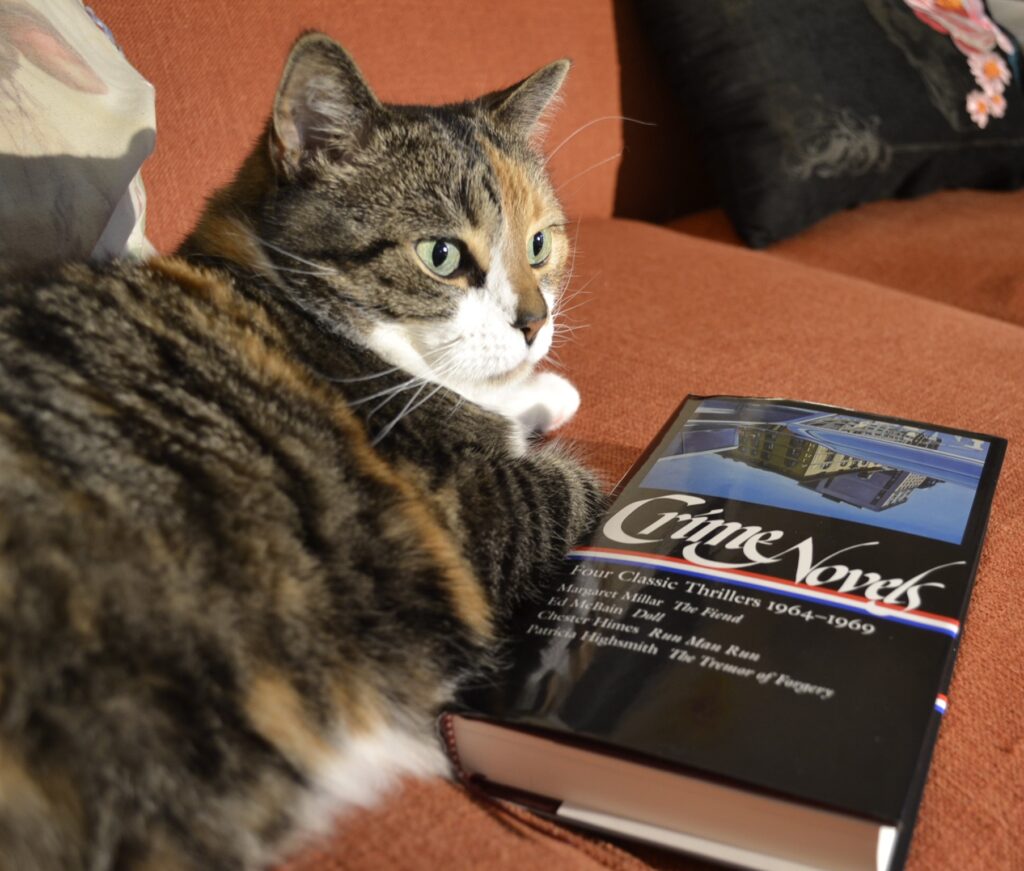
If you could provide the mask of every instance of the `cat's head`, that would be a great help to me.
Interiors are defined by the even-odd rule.
[[[367,345],[393,364],[457,388],[507,383],[527,374],[551,347],[557,304],[568,276],[570,246],[564,217],[536,146],[544,117],[568,72],[568,61],[555,62],[511,87],[465,103],[436,107],[388,105],[378,101],[343,48],[322,34],[307,34],[296,43],[285,68],[266,135],[233,184],[213,198],[187,248],[235,260],[268,276],[325,326]]]

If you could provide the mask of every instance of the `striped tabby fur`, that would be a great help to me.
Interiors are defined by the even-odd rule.
[[[575,411],[576,393],[566,381],[532,373],[547,347],[568,264],[564,220],[530,140],[568,65],[553,64],[511,89],[440,109],[379,104],[339,45],[310,33],[292,51],[268,128],[234,182],[215,196],[179,256],[143,264],[69,265],[0,290],[0,869],[251,869],[276,860],[346,807],[368,804],[399,774],[442,772],[432,720],[460,682],[488,664],[509,606],[547,575],[592,521],[601,501],[594,477],[555,448],[528,446],[527,430],[550,427]],[[461,253],[460,269],[441,277],[415,252],[424,239],[449,240]],[[547,261],[532,264],[543,230],[552,241]]]

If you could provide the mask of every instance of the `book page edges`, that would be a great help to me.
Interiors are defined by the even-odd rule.
[[[686,853],[703,856],[730,866],[758,871],[819,871],[812,866],[768,856],[761,853],[652,825],[562,802],[555,815],[563,819],[593,829],[622,836]],[[877,858],[877,871],[885,871],[889,868],[897,836],[896,828],[884,825],[879,831]]]
[[[490,782],[561,801],[557,817],[744,867],[789,871],[824,867],[844,871],[887,871],[899,833],[895,827],[682,774],[595,752],[486,721],[456,715],[451,717],[452,737],[464,775],[480,775]]]

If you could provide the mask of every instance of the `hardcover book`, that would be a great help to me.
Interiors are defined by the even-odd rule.
[[[559,819],[705,856],[731,865],[760,869],[894,869],[902,867],[942,714],[1005,444],[1001,438],[807,403],[721,396],[688,398],[616,490],[612,505],[590,538],[571,552],[561,575],[542,597],[524,607],[514,626],[505,668],[488,687],[472,690],[440,723],[455,769],[483,790]]]

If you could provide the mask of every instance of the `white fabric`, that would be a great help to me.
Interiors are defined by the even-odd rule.
[[[138,170],[155,145],[154,89],[134,69],[78,0],[0,0],[0,269],[23,269],[51,260],[149,254],[152,249],[145,237],[145,193]]]

